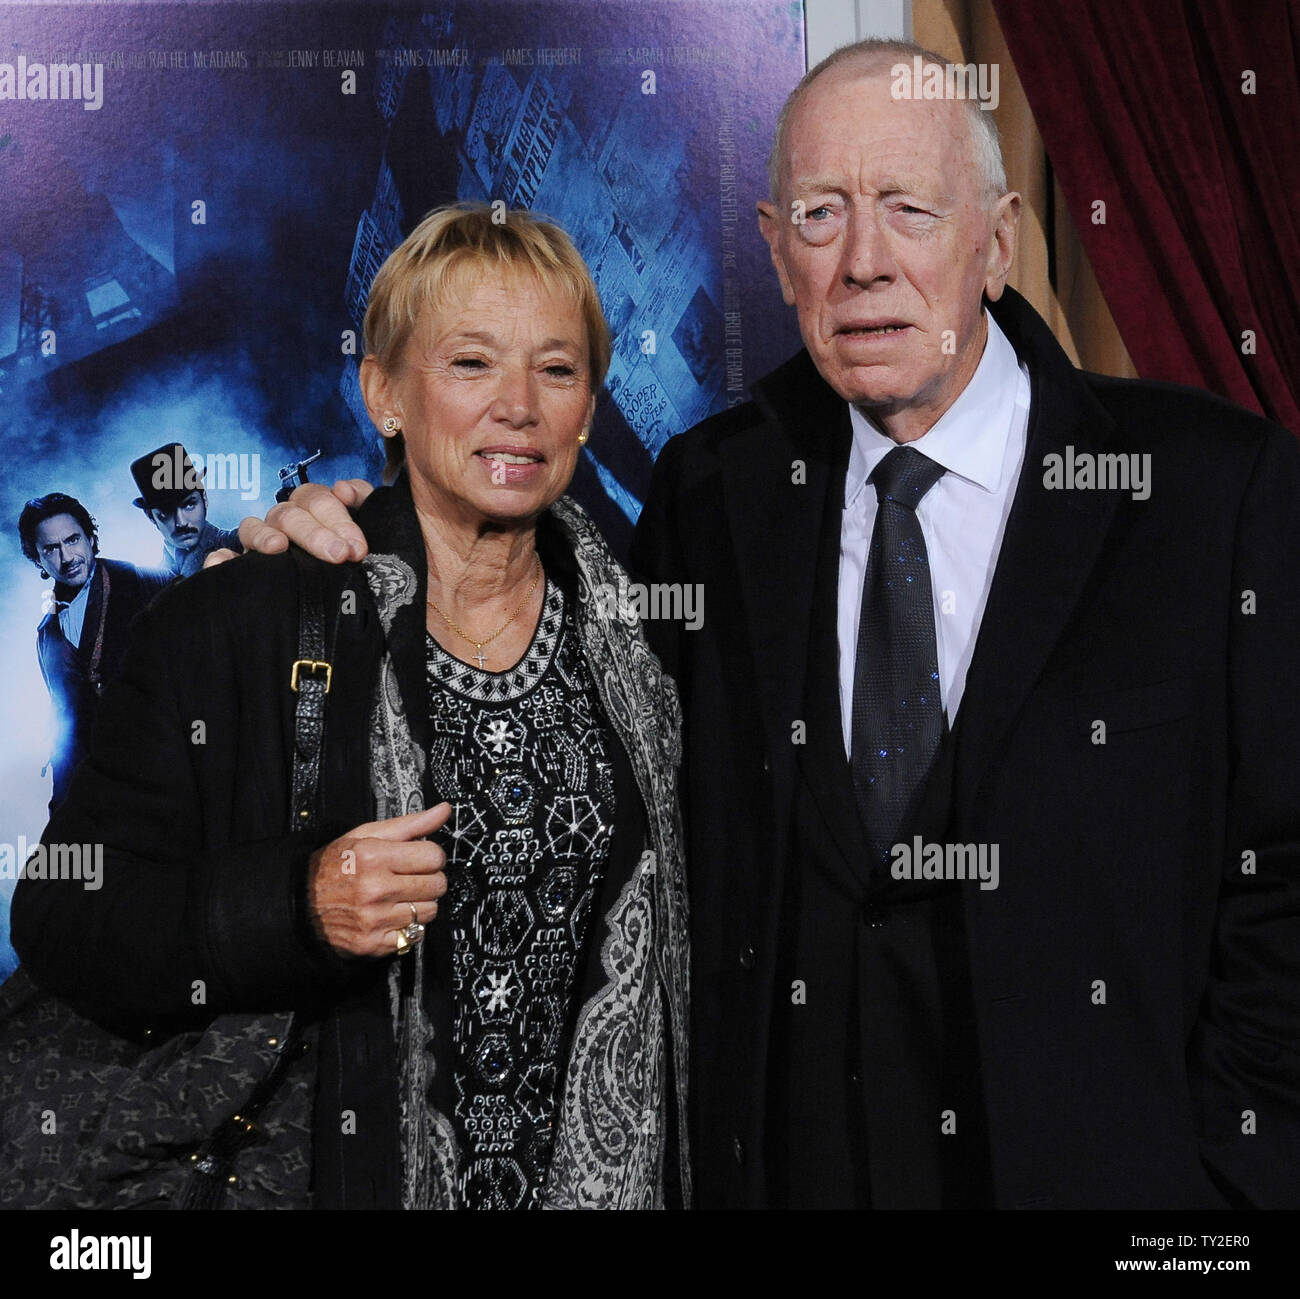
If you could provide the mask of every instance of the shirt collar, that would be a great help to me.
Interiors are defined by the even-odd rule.
[[[1007,439],[1011,434],[1020,366],[1014,349],[989,312],[984,311],[988,329],[984,350],[974,375],[950,407],[921,438],[909,444],[943,466],[945,470],[991,493],[1001,485]],[[844,508],[850,507],[865,488],[878,462],[898,444],[879,431],[857,408],[849,404],[853,436],[845,488]]]
[[[97,562],[92,567],[89,575],[76,592],[66,603],[64,607],[70,609],[80,602],[88,600],[91,586],[96,574]],[[57,603],[57,594],[55,598]]]

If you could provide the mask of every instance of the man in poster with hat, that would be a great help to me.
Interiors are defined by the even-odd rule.
[[[141,494],[132,504],[142,510],[164,537],[164,565],[173,576],[189,576],[202,569],[206,557],[212,550],[224,548],[239,553],[243,550],[236,531],[221,529],[207,521],[207,499],[202,472],[192,463],[182,443],[170,443],[132,462],[131,473]]]

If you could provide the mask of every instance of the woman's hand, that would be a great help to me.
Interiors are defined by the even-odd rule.
[[[437,899],[446,892],[445,854],[439,846],[423,839],[443,826],[452,812],[446,801],[424,811],[359,826],[312,854],[309,869],[309,904],[315,928],[334,949],[347,956],[383,957],[397,952],[396,934],[412,922],[411,906],[419,923],[428,925],[437,913]]]

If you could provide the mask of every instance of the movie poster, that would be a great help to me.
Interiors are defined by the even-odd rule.
[[[572,490],[621,552],[635,522],[654,458],[668,438],[745,396],[748,385],[798,348],[794,318],[782,308],[753,216],[777,109],[805,68],[800,0],[450,1],[436,6],[306,3],[22,5],[0,7],[0,660],[0,978],[15,968],[6,915],[18,871],[41,832],[73,701],[58,694],[59,653],[97,656],[113,627],[104,610],[188,569],[247,514],[265,514],[283,484],[379,474],[384,457],[358,388],[362,318],[369,282],[382,261],[430,208],[459,198],[536,209],[563,224],[592,268],[615,340],[612,366]],[[155,522],[131,464],[174,444],[176,481],[204,488],[205,509]],[[98,558],[74,511],[49,517],[36,558],[72,598],[60,603],[19,540],[25,502],[63,492],[93,520]],[[116,586],[74,604],[88,569],[115,560]]]

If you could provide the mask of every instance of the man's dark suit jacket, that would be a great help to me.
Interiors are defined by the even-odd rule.
[[[1171,385],[1104,378],[1075,370],[1033,309],[1010,290],[990,309],[1032,377],[1028,447],[957,719],[947,841],[1000,845],[1000,887],[961,886],[994,1197],[997,1207],[1267,1207],[1300,1203],[1300,674],[1300,449],[1288,432],[1211,395]],[[769,1098],[776,1002],[791,1001],[777,940],[786,873],[810,870],[807,843],[790,836],[794,792],[810,789],[846,879],[862,871],[861,832],[847,781],[833,671],[810,669],[810,644],[833,645],[833,628],[813,625],[814,575],[826,510],[840,511],[850,425],[846,409],[803,352],[755,388],[755,400],[716,416],[664,447],[635,540],[632,562],[647,579],[704,585],[702,629],[661,628],[663,658],[679,679],[685,716],[684,794],[693,907],[693,1112],[698,1201],[706,1207],[767,1204],[771,1134],[786,1123]],[[1074,451],[1150,453],[1150,499],[1115,490],[1047,490],[1043,457]],[[813,1141],[834,1139],[811,1106],[793,1117]],[[794,724],[811,711],[832,720],[800,745]],[[808,680],[821,680],[828,697],[807,709]]]
[[[170,580],[169,575],[141,570],[128,563],[97,556],[79,647],[70,646],[62,633],[56,611],[51,610],[37,627],[37,652],[42,674],[59,717],[59,749],[54,758],[51,813],[65,796],[72,774],[87,751],[103,685],[116,679],[120,673],[134,619]],[[103,631],[97,666],[92,674],[92,665],[101,622]],[[106,577],[109,592],[107,602],[104,596]]]

